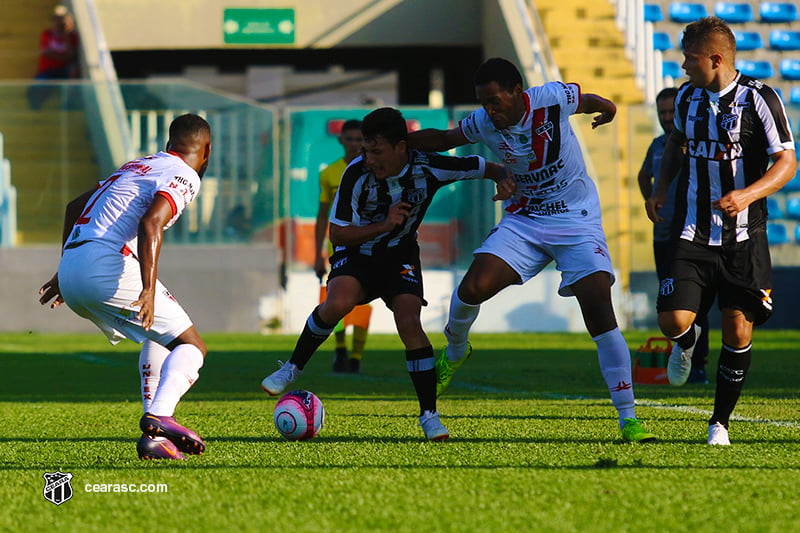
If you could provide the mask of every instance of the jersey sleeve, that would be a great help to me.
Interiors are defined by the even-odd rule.
[[[351,164],[345,171],[343,175],[334,199],[330,219],[330,223],[339,226],[355,226],[360,225],[360,217],[358,211],[358,197],[360,188],[356,186],[361,182],[361,165],[355,165]]]
[[[680,114],[688,112],[688,106],[680,104],[685,98],[691,86],[686,81],[679,89],[674,101],[674,112],[673,125],[678,131],[685,134],[685,117]]]
[[[784,150],[794,150],[794,140],[783,103],[771,87],[764,85],[756,92],[754,99],[755,108],[762,123],[767,140],[767,153],[771,155]]]
[[[580,104],[581,94],[580,86],[575,83],[567,83],[559,81],[555,81],[544,84],[554,96],[558,104],[570,115],[575,114]]]
[[[181,214],[186,207],[195,199],[200,187],[200,182],[199,178],[196,174],[192,176],[185,172],[180,174],[173,172],[170,178],[162,180],[154,194],[163,197],[169,202],[172,209],[172,217],[168,225],[171,225]]]
[[[333,165],[329,165],[320,172],[320,191],[319,202],[325,204],[331,204],[333,198],[335,188],[332,188],[330,184]]]
[[[434,178],[443,184],[451,183],[460,180],[476,179],[484,177],[486,169],[486,162],[483,157],[476,155],[461,157],[447,156],[434,153],[422,153],[418,155],[419,163],[430,171]]]
[[[472,144],[482,141],[484,138],[483,132],[486,131],[486,123],[489,122],[488,116],[483,108],[479,108],[466,117],[459,121],[459,126],[464,137]]]
[[[645,157],[640,170],[640,173],[646,172],[649,176],[653,176],[653,171],[652,167],[653,163],[653,156],[656,140],[653,140],[649,146]]]

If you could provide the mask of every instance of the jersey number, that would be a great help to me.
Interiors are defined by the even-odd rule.
[[[98,189],[93,196],[93,200],[89,203],[75,223],[75,225],[80,225],[88,223],[91,219],[88,215],[101,195],[108,190],[115,180],[121,176],[119,175],[112,175],[100,185]]]

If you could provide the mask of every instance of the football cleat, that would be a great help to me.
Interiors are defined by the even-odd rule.
[[[676,342],[674,345],[667,363],[667,373],[670,384],[676,386],[681,386],[685,384],[691,372],[691,367],[692,355],[699,339],[701,331],[700,327],[694,324],[695,342],[690,348],[683,350]]]
[[[346,348],[335,348],[335,357],[333,367],[333,371],[339,373],[343,373],[348,371],[348,354]]]
[[[262,389],[272,396],[276,396],[282,393],[288,385],[294,382],[303,372],[294,364],[289,361],[285,363],[278,361],[280,368],[267,377],[262,380]]]
[[[447,355],[447,346],[444,347],[439,357],[435,360],[436,384],[436,393],[437,397],[441,395],[447,387],[452,379],[454,372],[471,356],[472,352],[471,344],[467,342],[466,352],[461,358],[456,361],[450,361]]]
[[[441,424],[438,412],[433,412],[426,410],[418,419],[427,440],[434,441],[443,441],[449,439],[449,431]]]
[[[150,460],[163,459],[182,460],[186,458],[169,439],[161,437],[152,437],[143,433],[136,446],[138,455],[141,460]]]
[[[717,421],[714,425],[709,425],[708,432],[708,439],[707,441],[709,445],[730,445],[730,442],[727,428]]]
[[[349,358],[347,365],[347,372],[356,374],[360,373],[360,364],[361,360],[354,358]]]
[[[621,430],[623,440],[627,442],[633,442],[644,443],[655,442],[657,439],[655,435],[646,431],[642,426],[639,420],[635,418],[626,418],[622,420],[625,422]]]
[[[147,435],[154,437],[165,437],[171,441],[181,452],[196,455],[202,454],[205,449],[205,445],[202,439],[193,431],[178,424],[172,416],[157,416],[146,412],[140,420],[140,429]]]

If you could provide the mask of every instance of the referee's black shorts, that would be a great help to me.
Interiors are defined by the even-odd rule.
[[[756,325],[764,323],[772,314],[772,297],[771,262],[766,234],[763,228],[757,228],[750,232],[750,238],[727,248],[706,245],[678,239],[669,275],[661,281],[657,303],[657,311],[689,310],[701,315],[708,312],[716,295],[719,309],[737,309],[751,314]]]
[[[361,284],[367,295],[359,305],[368,303],[377,298],[382,298],[390,310],[393,298],[401,294],[413,294],[420,298],[424,307],[427,303],[423,297],[423,282],[420,264],[420,253],[418,244],[414,242],[390,248],[373,256],[364,255],[355,247],[335,252],[330,259],[331,271],[328,277],[329,280],[342,275],[355,277]]]

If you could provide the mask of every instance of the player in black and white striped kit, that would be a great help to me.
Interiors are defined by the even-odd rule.
[[[691,367],[691,357],[699,332],[694,318],[707,312],[716,295],[722,316],[722,345],[717,374],[714,412],[709,422],[708,444],[730,445],[728,434],[729,418],[738,400],[750,362],[753,326],[765,322],[772,313],[771,263],[766,234],[766,197],[777,191],[792,178],[796,170],[794,142],[783,105],[774,90],[762,82],[743,75],[735,69],[735,38],[729,27],[717,17],[707,17],[686,26],[682,41],[685,59],[682,65],[690,80],[680,88],[676,99],[675,124],[664,151],[658,185],[647,202],[648,216],[654,221],[660,221],[657,211],[664,203],[669,182],[680,171],[674,220],[680,234],[669,276],[662,280],[657,304],[660,329],[677,343],[667,365],[670,382],[676,386],[685,383]]]
[[[331,215],[330,238],[335,247],[331,262],[326,300],[310,314],[289,361],[262,381],[262,388],[271,395],[277,395],[297,378],[315,351],[333,331],[336,324],[356,306],[381,297],[393,313],[398,333],[405,346],[407,368],[419,400],[420,412],[419,422],[427,440],[447,440],[450,432],[441,424],[436,407],[436,383],[434,352],[420,321],[421,306],[425,305],[417,237],[417,230],[437,190],[458,180],[488,177],[497,183],[496,200],[506,200],[515,193],[515,185],[502,165],[486,162],[481,156],[453,157],[408,150],[406,123],[400,112],[391,108],[381,108],[367,115],[362,122],[364,141],[363,156],[354,159],[345,171],[335,198]]]

